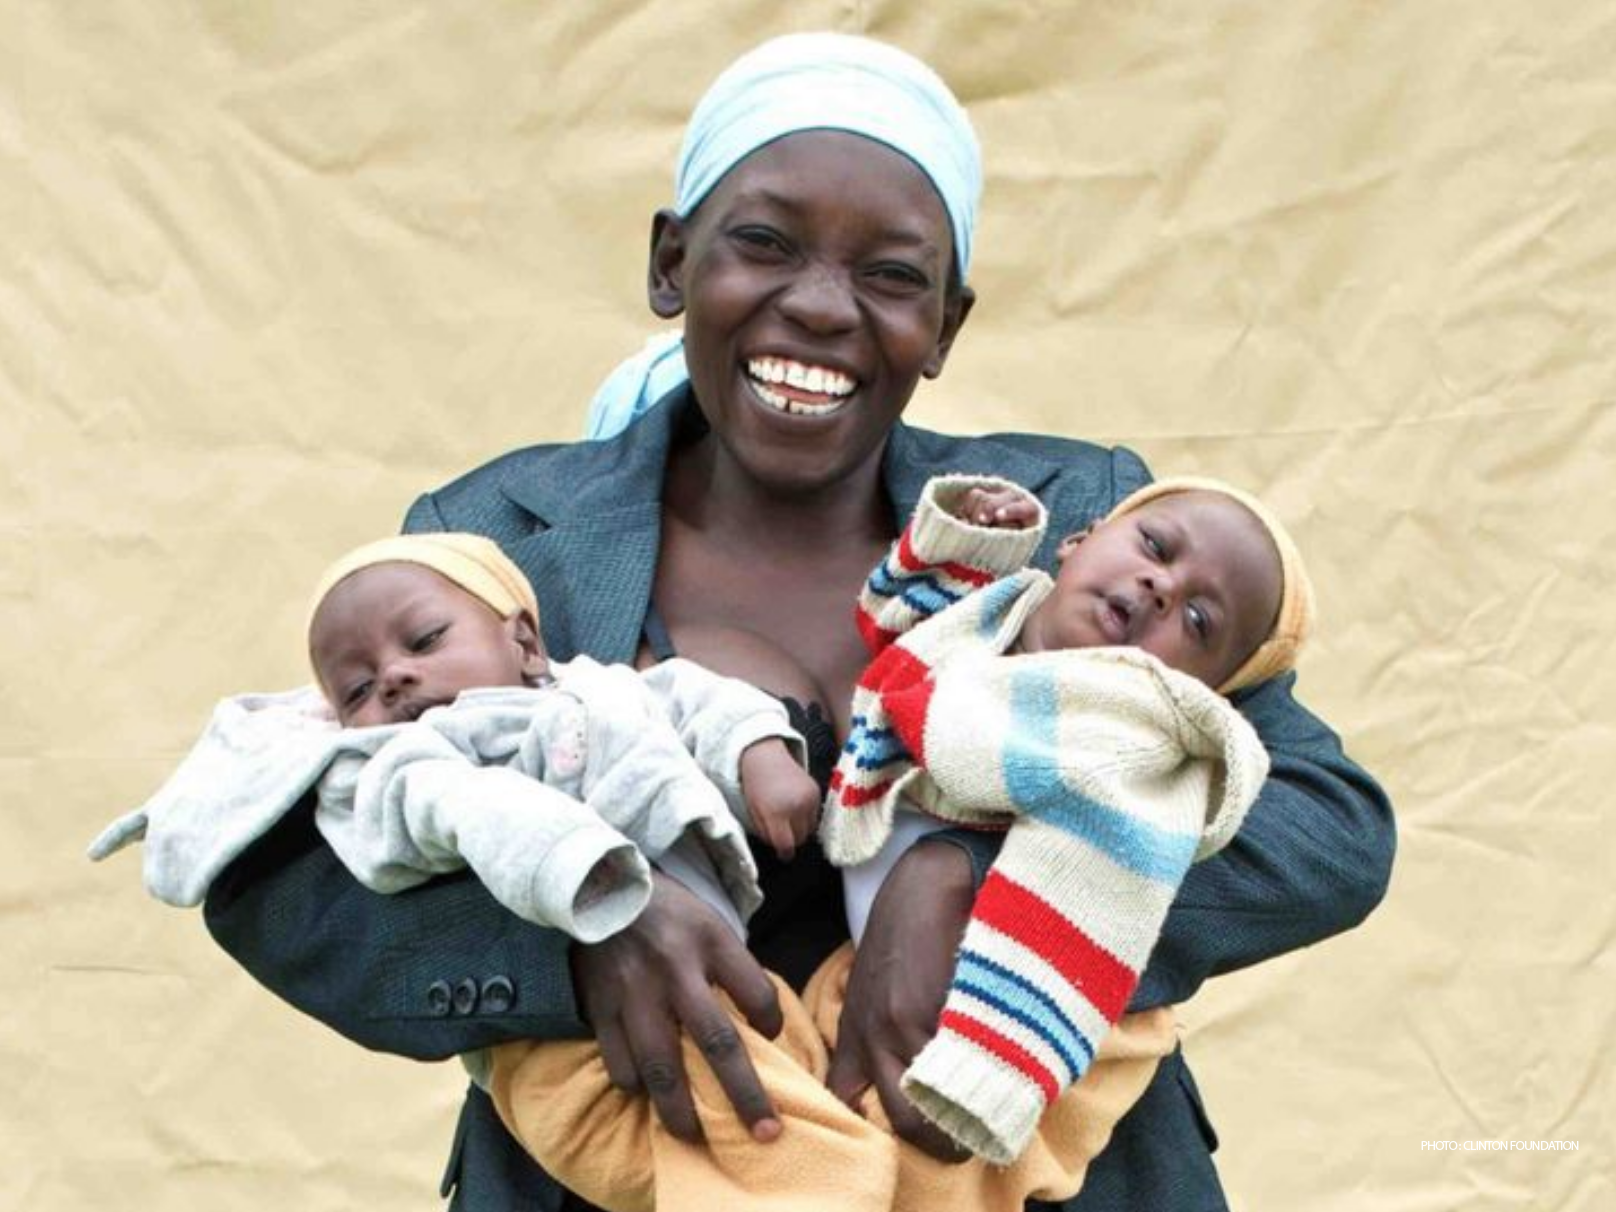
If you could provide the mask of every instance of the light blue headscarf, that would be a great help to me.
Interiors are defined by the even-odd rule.
[[[847,131],[881,142],[913,160],[935,187],[949,217],[962,283],[968,275],[975,218],[982,187],[980,149],[966,113],[941,78],[921,61],[894,47],[860,36],[811,32],[774,38],[740,57],[721,74],[698,103],[687,129],[676,172],[676,214],[688,218],[730,169],[750,153],[789,133],[823,129]],[[612,437],[669,391],[688,379],[680,336],[670,333],[652,338],[643,350],[617,367],[598,390],[590,407],[586,436],[593,439]]]

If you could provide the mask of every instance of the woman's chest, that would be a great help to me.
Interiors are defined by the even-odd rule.
[[[820,704],[834,720],[839,735],[845,735],[851,690],[868,657],[853,621],[857,594],[874,561],[866,551],[825,552],[811,559],[751,558],[673,532],[665,536],[652,597],[676,652],[731,676],[741,677],[770,692]]]

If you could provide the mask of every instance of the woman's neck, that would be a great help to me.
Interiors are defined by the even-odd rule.
[[[713,434],[708,433],[670,455],[663,504],[685,524],[713,539],[742,547],[825,552],[830,547],[888,542],[896,534],[895,521],[881,479],[881,449],[850,474],[832,484],[787,494],[772,490],[755,479],[725,451]]]

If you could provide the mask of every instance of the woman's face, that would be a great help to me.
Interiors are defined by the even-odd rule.
[[[754,479],[776,491],[801,492],[830,486],[876,459],[921,376],[938,374],[971,301],[968,292],[947,290],[953,254],[950,225],[941,200],[924,174],[906,157],[870,140],[842,132],[816,131],[790,135],[757,150],[734,168],[686,221],[663,211],[654,228],[650,290],[652,308],[664,317],[685,314],[686,360],[701,408],[724,447]]]

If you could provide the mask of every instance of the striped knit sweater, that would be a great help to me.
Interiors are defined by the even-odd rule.
[[[953,503],[979,478],[943,477],[930,482],[909,526],[861,593],[858,619],[874,658],[857,684],[850,737],[832,779],[820,836],[833,862],[846,866],[870,859],[885,840],[899,802],[947,820],[1009,832],[972,911],[937,1034],[904,1074],[904,1090],[917,1107],[963,1146],[994,1163],[1009,1164],[1024,1150],[1046,1105],[1086,1072],[1103,1037],[1125,1008],[1189,864],[1217,851],[1231,838],[1267,774],[1267,755],[1249,724],[1216,692],[1137,649],[1109,648],[1005,656],[1029,614],[1054,588],[1048,575],[1022,567],[1043,531],[986,530],[952,517]]]

